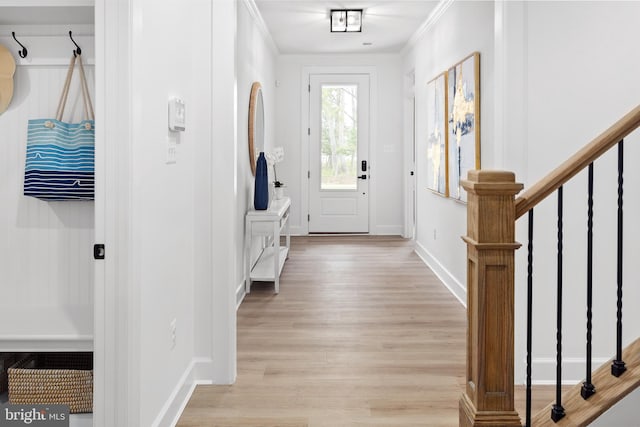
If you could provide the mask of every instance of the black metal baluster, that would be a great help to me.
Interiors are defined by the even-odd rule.
[[[624,161],[623,145],[624,141],[622,139],[618,144],[618,204],[617,245],[617,310],[616,353],[616,359],[612,362],[611,371],[612,375],[618,377],[626,371],[625,363],[622,359],[622,297],[623,275],[623,267],[622,263],[623,259],[623,191],[623,159]]]
[[[531,400],[532,346],[532,325],[533,271],[533,225],[534,213],[532,208],[528,213],[528,270],[527,279],[527,332],[526,381],[526,416],[525,427],[531,427]]]
[[[551,412],[551,418],[555,423],[565,416],[565,411],[561,402],[562,364],[562,305],[563,283],[562,277],[563,265],[563,186],[558,188],[558,208],[557,231],[557,237],[558,241],[557,246],[557,331],[556,335],[557,343],[556,390],[556,402],[553,406]]]
[[[586,400],[596,392],[595,387],[592,383],[592,378],[591,374],[592,366],[592,323],[593,275],[592,271],[593,263],[593,162],[588,166],[588,221],[587,244],[587,331],[586,336],[587,340],[586,349],[586,379],[582,386],[581,395]]]

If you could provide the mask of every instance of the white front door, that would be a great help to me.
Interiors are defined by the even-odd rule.
[[[309,136],[310,140],[309,157],[309,233],[369,233],[369,166],[368,161],[369,137],[369,76],[365,74],[310,74],[310,123]]]

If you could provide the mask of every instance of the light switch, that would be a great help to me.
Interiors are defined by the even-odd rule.
[[[177,97],[173,97],[169,99],[168,113],[169,129],[172,131],[185,131],[185,104],[183,100]]]
[[[176,153],[177,149],[175,139],[171,138],[172,137],[167,137],[166,146],[166,156],[165,163],[168,164],[175,164],[176,162]]]

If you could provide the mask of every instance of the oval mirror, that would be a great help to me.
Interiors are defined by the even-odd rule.
[[[252,173],[255,177],[256,165],[256,161],[260,152],[264,151],[264,110],[261,86],[260,82],[254,82],[251,89],[249,112],[249,131],[248,129],[249,159]]]

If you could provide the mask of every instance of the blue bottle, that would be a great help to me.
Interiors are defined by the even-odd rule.
[[[260,152],[256,166],[254,200],[254,208],[257,210],[265,210],[268,208],[269,200],[269,193],[267,169],[267,164],[264,152]]]

